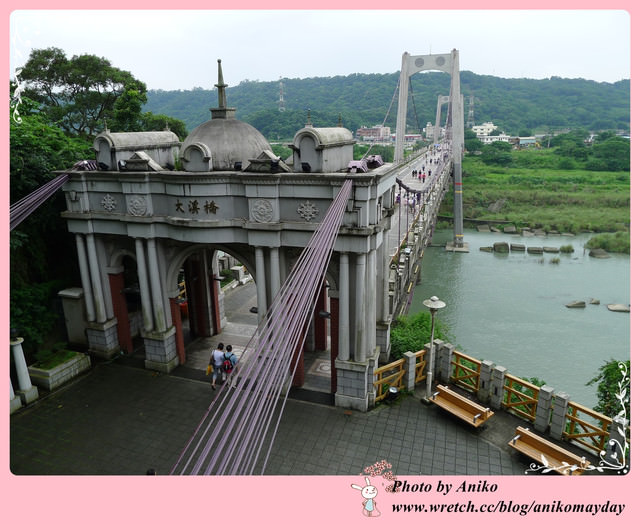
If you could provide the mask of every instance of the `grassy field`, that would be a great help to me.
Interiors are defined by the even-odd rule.
[[[514,152],[513,166],[505,168],[484,165],[477,157],[466,156],[463,163],[463,206],[465,219],[509,222],[517,226],[576,233],[584,231],[605,232],[628,231],[630,220],[630,174],[626,172],[597,172],[575,169],[567,170],[557,169],[558,159],[547,152]],[[440,211],[444,215],[452,215],[453,201],[452,192],[449,193]],[[491,211],[489,206],[500,202],[499,209]]]

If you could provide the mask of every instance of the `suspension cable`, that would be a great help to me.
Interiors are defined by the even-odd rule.
[[[210,405],[171,471],[181,474],[252,474],[259,460],[263,461],[262,474],[267,463],[293,379],[289,370],[295,370],[300,363],[302,348],[319,294],[322,289],[326,272],[347,202],[351,193],[352,181],[347,179],[338,194],[278,293],[247,347],[256,347],[253,351],[244,350],[242,366],[236,366],[227,380]],[[236,374],[239,374],[235,388],[228,386]],[[278,417],[273,421],[279,399],[281,403]],[[262,448],[268,440],[268,449],[261,455]]]
[[[69,178],[69,174],[62,174],[51,180],[17,202],[10,206],[10,232],[14,229],[41,205],[53,195]]]

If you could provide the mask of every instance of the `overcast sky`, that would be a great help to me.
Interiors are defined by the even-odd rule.
[[[216,59],[222,59],[225,82],[231,87],[243,80],[273,81],[281,78],[300,78],[345,75],[353,73],[391,73],[399,70],[403,51],[413,55],[447,53],[455,48],[460,52],[460,70],[506,78],[546,78],[553,76],[611,82],[630,78],[630,15],[623,10],[507,11],[478,10],[442,11],[431,10],[401,11],[372,10],[324,11],[247,10],[243,11],[30,11],[13,11],[11,20],[10,78],[15,79],[15,70],[27,60],[32,49],[59,47],[68,55],[91,54],[106,58],[117,68],[129,71],[151,89],[190,89],[194,87],[212,88],[217,80]]]

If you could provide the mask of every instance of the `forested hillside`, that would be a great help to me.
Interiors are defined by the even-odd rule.
[[[611,84],[579,79],[552,78],[543,80],[523,79],[506,79],[462,71],[461,87],[465,100],[465,118],[468,111],[469,96],[473,94],[475,122],[492,121],[508,134],[519,134],[522,129],[541,132],[570,128],[582,128],[590,130],[628,130],[630,123],[630,81],[626,80]],[[291,138],[307,121],[308,112],[315,126],[334,126],[340,117],[344,126],[354,131],[359,127],[381,124],[387,115],[386,123],[394,130],[397,107],[397,89],[398,72],[391,74],[356,74],[326,78],[283,79],[285,112],[278,111],[280,82],[243,81],[237,86],[226,88],[229,106],[237,108],[237,118],[250,123],[270,139]],[[196,89],[180,91],[149,91],[145,110],[182,119],[190,130],[211,117],[207,108],[218,105],[216,89]],[[426,72],[411,77],[407,122],[410,130],[419,131],[428,121],[435,123],[438,95],[449,95],[450,75],[437,72]]]

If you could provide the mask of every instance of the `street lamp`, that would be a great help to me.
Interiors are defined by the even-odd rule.
[[[446,305],[443,301],[439,300],[437,296],[433,296],[429,299],[422,302],[429,309],[431,314],[431,336],[426,384],[426,389],[424,401],[429,402],[431,394],[434,362],[434,338],[435,316],[436,312],[446,306]]]

